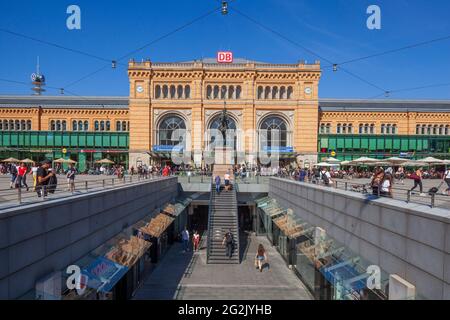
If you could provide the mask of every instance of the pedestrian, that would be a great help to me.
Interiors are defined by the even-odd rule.
[[[231,229],[229,229],[227,233],[224,236],[222,243],[223,246],[226,246],[226,252],[225,250],[226,256],[230,259],[231,259],[233,251],[234,243],[233,235]]]
[[[33,181],[33,191],[36,191],[37,179],[37,173],[39,166],[34,163],[33,164],[29,174],[32,175]]]
[[[220,191],[221,183],[221,179],[219,175],[218,174],[215,178],[216,193],[217,192],[219,195]]]
[[[299,181],[301,182],[305,182],[305,177],[306,179],[307,174],[306,170],[303,168],[301,168],[299,174]]]
[[[331,175],[329,171],[325,168],[323,168],[321,172],[321,177],[325,186],[330,186],[331,182],[332,183],[331,179]]]
[[[378,195],[381,193],[381,189],[380,188],[382,183],[384,179],[384,170],[381,168],[377,168],[375,171],[375,172],[371,181],[371,186],[373,195]]]
[[[75,169],[73,164],[70,164],[68,169],[66,175],[68,186],[68,191],[72,192],[73,194],[75,187],[75,181],[74,183],[76,173],[76,169]]]
[[[18,170],[17,181],[16,186],[17,184],[18,188],[23,188],[21,187],[25,186],[27,191],[29,191],[29,188],[26,182],[26,176],[28,169],[25,163],[22,162],[19,167]]]
[[[255,258],[255,266],[262,272],[263,267],[267,262],[267,254],[265,249],[263,245],[261,244],[259,244]]]
[[[404,169],[401,165],[397,170],[397,177],[400,181],[400,184],[404,185],[404,179],[405,175],[404,173]]]
[[[49,173],[53,173],[53,174],[48,181],[47,189],[49,193],[53,194],[56,190],[57,186],[57,177],[54,169],[53,168],[49,168],[48,171]]]
[[[447,169],[444,174],[443,177],[443,181],[445,181],[447,185],[447,188],[444,193],[444,195],[446,191],[447,195],[450,195],[450,169]]]
[[[199,233],[196,231],[194,231],[193,238],[193,245],[194,251],[198,251],[199,247],[200,237]]]
[[[383,181],[381,185],[381,189],[380,193],[381,195],[386,197],[393,198],[392,188],[393,184],[393,175],[388,173],[384,175],[384,177]]]
[[[227,171],[224,175],[224,179],[225,189],[227,191],[229,190],[231,186],[230,183],[230,174],[228,169]]]
[[[418,186],[419,186],[420,194],[420,196],[426,196],[423,192],[423,182],[422,184],[423,169],[421,166],[420,168],[410,175],[410,179],[413,179],[414,181],[414,186],[409,190],[412,191]]]
[[[14,164],[16,163],[12,163],[10,166],[10,173],[11,177],[10,184],[10,188],[12,189],[16,187],[17,181],[18,170],[16,165]]]
[[[190,235],[188,229],[187,231],[187,227],[186,226],[182,232],[183,251],[184,252],[189,251],[189,243]]]
[[[39,197],[43,196],[44,197],[48,196],[47,195],[47,186],[50,179],[50,178],[55,174],[48,171],[49,168],[51,163],[50,160],[44,160],[41,164],[37,171],[37,176],[36,187],[35,189]]]

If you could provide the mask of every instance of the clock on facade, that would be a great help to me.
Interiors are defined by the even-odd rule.
[[[311,87],[306,87],[304,91],[306,94],[311,94],[312,92],[312,91]]]
[[[139,84],[136,88],[136,90],[138,93],[142,93],[144,90],[144,88],[140,85]]]

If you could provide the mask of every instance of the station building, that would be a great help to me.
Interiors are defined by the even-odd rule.
[[[258,164],[258,151],[278,152],[281,158],[303,166],[308,166],[330,156],[343,160],[350,160],[362,156],[380,158],[399,156],[413,159],[431,155],[440,158],[450,157],[450,101],[360,100],[319,99],[320,63],[273,64],[237,59],[231,64],[218,64],[214,58],[179,63],[129,62],[128,71],[130,86],[129,97],[27,96],[0,96],[0,157],[30,158],[37,160],[65,157],[76,160],[81,171],[91,168],[97,160],[107,157],[128,167],[146,163],[169,163],[172,149],[181,143],[192,152],[191,163],[199,166],[204,165],[205,153],[214,151],[209,129],[217,129],[224,106],[227,111],[230,129],[237,132],[234,144],[236,159],[251,164]],[[276,146],[272,146],[270,130],[278,130],[280,139]],[[190,139],[174,138],[175,130],[186,130]]]

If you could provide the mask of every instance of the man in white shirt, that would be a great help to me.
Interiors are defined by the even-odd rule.
[[[228,191],[230,187],[230,178],[229,169],[224,175],[225,191]]]
[[[189,232],[186,227],[185,227],[183,231],[182,230],[181,234],[183,245],[183,252],[189,251],[189,239],[190,237]]]

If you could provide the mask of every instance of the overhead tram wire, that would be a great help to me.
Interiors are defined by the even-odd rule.
[[[339,66],[356,62],[386,55],[406,50],[411,49],[430,44],[447,40],[450,40],[450,35],[449,35],[437,38],[426,41],[413,44],[381,52],[349,60],[338,63],[336,64]],[[324,66],[324,68],[328,68],[333,66],[335,64],[329,64],[331,65]]]
[[[263,24],[256,20],[239,10],[234,7],[230,8],[234,11],[243,17],[262,28],[271,33],[300,48],[314,56],[330,64],[335,68],[334,71],[337,71],[337,67],[338,65],[325,57],[310,49],[287,37],[275,30]],[[379,86],[374,84],[371,82],[341,67],[338,69],[343,71],[349,75],[376,89],[380,91],[386,92],[388,91]]]
[[[388,96],[394,93],[405,92],[415,91],[420,90],[426,89],[433,88],[445,87],[450,86],[450,83],[443,83],[439,84],[436,84],[420,86],[407,88],[402,89],[390,90],[385,93],[388,93]],[[382,94],[367,98],[370,99],[374,99],[381,98],[383,95],[386,96],[385,94]]]
[[[50,46],[74,53],[82,55],[99,60],[103,61],[110,62],[113,60],[111,59],[106,58],[96,55],[76,49],[75,49],[68,47],[52,42],[40,39],[13,31],[4,28],[0,28],[0,32],[6,33],[12,35],[30,40],[36,42]]]
[[[128,66],[127,65],[119,62],[122,60],[160,41],[178,32],[199,21],[211,15],[221,9],[221,7],[217,7],[199,16],[177,28],[149,42],[138,48],[131,51],[120,57],[115,60],[112,60],[112,62],[120,63],[120,65]],[[64,89],[71,87],[100,72],[111,66],[108,64],[72,82],[65,86]],[[107,61],[111,63],[111,59]]]

